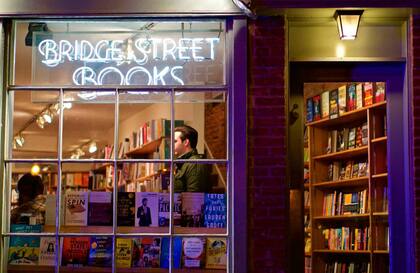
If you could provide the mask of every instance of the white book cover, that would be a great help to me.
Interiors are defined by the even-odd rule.
[[[55,247],[56,249],[55,242],[55,238],[53,237],[41,237],[40,242],[40,248],[39,261],[38,265],[47,265],[51,266],[55,265]]]
[[[88,192],[74,191],[65,193],[65,225],[72,226],[87,226],[88,204]]]
[[[46,207],[45,216],[45,225],[49,225],[54,226],[56,225],[56,195],[52,194],[48,194],[47,196],[46,194],[46,198],[45,209]]]
[[[360,83],[356,85],[356,109],[359,109],[363,107],[363,87],[361,83]]]
[[[158,193],[150,192],[136,192],[136,213],[135,226],[153,226],[155,227],[159,226],[158,219],[159,221],[158,212],[159,201],[158,198]]]
[[[324,91],[321,95],[321,108],[322,118],[325,118],[329,117],[329,91]]]

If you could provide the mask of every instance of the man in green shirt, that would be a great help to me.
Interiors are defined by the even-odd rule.
[[[186,162],[175,163],[174,188],[174,192],[178,193],[181,192],[205,192],[207,193],[211,191],[211,186],[209,180],[209,164],[201,164]],[[177,159],[189,160],[204,159],[203,155],[199,154],[196,149],[198,138],[198,134],[196,130],[190,126],[184,125],[185,126],[176,127],[174,131],[174,152]]]

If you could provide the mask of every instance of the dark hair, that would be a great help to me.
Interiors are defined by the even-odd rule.
[[[185,139],[189,139],[190,144],[191,148],[195,149],[197,144],[198,138],[198,132],[193,128],[187,125],[183,125],[183,126],[176,127],[174,131],[177,132],[181,132],[180,138],[181,138],[183,142]]]
[[[19,180],[17,184],[17,189],[19,193],[19,198],[18,203],[22,204],[24,196],[31,200],[35,198],[38,194],[43,194],[44,188],[44,186],[41,178],[37,175],[33,175],[30,173],[25,173]]]
[[[142,204],[144,201],[148,201],[148,199],[147,198],[143,198],[142,200]]]

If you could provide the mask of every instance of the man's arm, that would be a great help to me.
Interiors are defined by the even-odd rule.
[[[185,163],[185,164],[189,164],[187,167],[185,174],[186,186],[187,192],[207,192],[209,188],[210,188],[208,184],[209,179],[208,166],[205,164],[203,164]]]

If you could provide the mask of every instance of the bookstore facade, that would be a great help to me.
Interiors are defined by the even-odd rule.
[[[81,2],[43,9],[29,4],[0,11],[9,16],[2,21],[4,62],[3,91],[4,133],[2,137],[2,157],[1,272],[168,272],[245,272],[246,242],[246,213],[245,208],[246,132],[246,58],[240,57],[246,55],[246,19],[232,2],[220,0],[212,5],[186,3],[171,8],[159,6],[151,1],[141,1],[143,5],[136,18],[126,15],[140,6],[125,0],[117,10],[98,1],[75,17],[57,16],[64,14],[75,15]],[[33,13],[37,19],[20,16]]]

